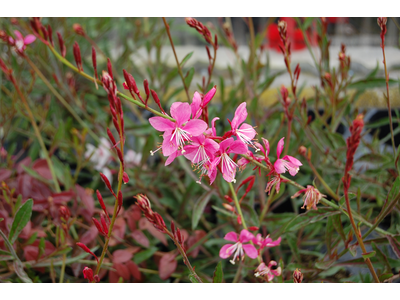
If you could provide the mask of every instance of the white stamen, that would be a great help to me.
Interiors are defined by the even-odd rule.
[[[251,133],[253,128],[248,128],[244,129],[237,129],[236,132],[237,137],[244,143],[249,145],[254,148],[255,148],[255,152],[261,151],[260,150],[260,149],[256,147],[254,143],[252,141],[245,133]]]

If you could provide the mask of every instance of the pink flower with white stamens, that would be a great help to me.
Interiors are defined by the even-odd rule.
[[[241,103],[237,109],[236,109],[234,117],[231,122],[232,134],[236,135],[238,139],[239,139],[244,143],[249,145],[254,148],[255,148],[257,152],[259,149],[254,145],[253,141],[252,141],[257,133],[256,132],[252,126],[246,123],[242,124],[245,121],[248,115],[246,107],[246,102]],[[241,123],[242,125],[240,126]]]
[[[314,210],[318,210],[316,205],[318,204],[321,199],[322,198],[327,196],[325,195],[320,193],[320,191],[313,186],[308,184],[306,189],[304,189],[300,190],[291,197],[291,198],[295,198],[299,196],[301,193],[305,193],[303,198],[304,204],[301,208],[305,208],[306,205],[307,209],[307,210],[314,209]]]
[[[175,122],[169,120],[162,117],[153,117],[149,119],[150,124],[157,130],[164,132],[163,139],[163,143],[161,147],[155,151],[151,151],[152,155],[161,148],[164,156],[169,156],[179,150],[183,153],[185,152],[184,147],[186,142],[190,142],[192,138],[201,135],[207,129],[207,125],[204,121],[195,119],[190,121],[191,109],[189,103],[176,102],[172,104],[170,111],[171,115],[175,120]]]
[[[289,171],[290,175],[294,176],[298,173],[299,169],[299,167],[303,165],[300,161],[293,157],[287,155],[280,159],[280,156],[283,150],[284,146],[284,137],[278,142],[277,149],[277,159],[274,165],[274,167],[275,171],[279,174],[286,173],[284,172]]]
[[[26,45],[33,43],[36,39],[36,37],[35,36],[30,34],[25,37],[23,37],[23,36],[19,31],[15,30],[14,33],[16,37],[15,40],[11,37],[9,37],[9,42],[16,47],[16,48],[19,52],[23,52],[26,48]]]
[[[272,179],[268,182],[266,187],[265,192],[268,192],[269,195],[274,185],[275,187],[275,189],[278,194],[280,190],[280,183],[285,181],[280,177],[280,174],[276,173],[275,170],[273,170],[267,175],[272,177]]]
[[[281,237],[280,237],[275,241],[272,240],[269,236],[269,234],[265,239],[264,237],[263,239],[261,234],[257,234],[252,241],[253,241],[254,244],[259,246],[260,248],[260,250],[266,247],[275,247],[279,245],[280,245],[281,239]]]
[[[191,161],[195,168],[195,169],[199,169],[201,173],[199,181],[196,182],[201,184],[201,177],[208,173],[208,168],[211,162],[214,158],[214,154],[219,150],[219,144],[214,141],[214,140],[207,138],[203,135],[196,136],[198,137],[193,137],[191,145],[186,145],[184,148],[185,151],[184,156]]]
[[[211,180],[212,176],[210,174],[216,169],[218,165],[220,165],[220,169],[223,175],[223,178],[228,182],[236,182],[235,177],[236,173],[236,169],[238,166],[229,156],[230,153],[241,154],[245,154],[247,151],[247,146],[239,140],[235,140],[231,137],[221,142],[219,145],[220,148],[216,155],[216,157],[212,163],[210,168],[209,175],[212,185],[213,180]]]
[[[235,243],[234,245],[230,244],[224,245],[221,249],[219,254],[221,258],[225,259],[229,257],[234,254],[233,259],[229,261],[235,265],[235,260],[239,260],[241,258],[243,261],[245,256],[246,255],[253,259],[257,258],[258,253],[255,247],[251,244],[244,244],[251,241],[255,236],[248,231],[243,229],[238,238],[238,234],[234,232],[230,232],[225,235],[224,239]]]
[[[280,276],[281,274],[281,267],[279,267],[276,269],[272,269],[272,267],[277,266],[277,265],[276,261],[270,261],[267,267],[263,261],[258,267],[257,266],[256,272],[254,275],[255,277],[262,276],[268,281],[272,281],[272,279],[276,276]]]

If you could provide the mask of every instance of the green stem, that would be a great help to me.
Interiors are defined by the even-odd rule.
[[[275,194],[275,186],[274,186],[271,191],[268,199],[266,204],[263,209],[259,218],[259,220],[260,224],[261,224],[263,220],[266,213],[267,213],[270,206],[272,202],[274,194]]]
[[[63,262],[61,270],[60,279],[59,283],[63,283],[64,279],[65,270],[66,264],[66,255],[64,252],[63,257]]]
[[[238,199],[232,183],[230,182],[228,183],[233,196],[235,205],[239,215],[241,219],[242,224],[245,230],[246,229],[247,231],[247,226],[244,218],[243,215]]]
[[[39,143],[40,145],[46,160],[51,174],[53,179],[54,186],[57,193],[60,193],[61,191],[54,169],[51,159],[44,143],[40,132],[38,127],[37,126],[36,121],[25,97],[19,88],[19,87],[14,77],[11,74],[10,79],[11,80],[27,111],[32,125]]]

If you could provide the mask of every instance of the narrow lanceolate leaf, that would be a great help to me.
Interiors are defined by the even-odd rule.
[[[336,215],[332,216],[333,225],[335,229],[345,243],[346,241],[346,237],[343,228],[341,220],[341,215],[337,214],[339,215]]]
[[[199,282],[193,274],[189,274],[189,276],[188,276],[191,282],[194,283],[199,283]]]
[[[400,259],[400,246],[399,242],[398,242],[392,237],[388,235],[389,236],[386,236],[389,242],[389,243],[391,246],[397,257]]]
[[[184,80],[185,84],[186,87],[189,88],[194,75],[194,68],[192,67],[187,73]]]
[[[379,222],[389,214],[393,209],[396,204],[399,200],[400,196],[400,177],[397,177],[394,183],[393,184],[384,204],[380,213],[377,218],[377,222]]]
[[[373,252],[362,253],[362,255],[365,261],[368,257],[369,258],[373,257],[377,254],[376,253],[375,251],[371,251]]]
[[[288,223],[284,228],[283,232],[294,231],[298,230],[299,229],[312,223],[314,223],[333,215],[340,214],[340,211],[329,209],[331,208],[320,208],[316,211],[317,210],[310,210],[305,213],[299,215],[294,218],[290,221]]]
[[[191,52],[184,57],[180,64],[181,67],[183,67],[186,62],[190,59],[194,52],[193,50],[192,52]]]
[[[222,283],[223,281],[223,275],[222,262],[220,261],[217,266],[214,272],[213,281],[213,283]]]
[[[16,214],[13,222],[11,228],[9,235],[9,240],[11,244],[13,244],[23,229],[27,224],[29,221],[31,217],[33,204],[33,200],[32,199],[28,199],[19,209]]]
[[[377,258],[385,265],[385,272],[388,273],[391,271],[391,267],[389,262],[386,256],[373,241],[371,244],[373,249],[376,253]]]
[[[192,229],[195,229],[197,226],[201,216],[213,192],[211,191],[210,191],[206,193],[198,199],[193,208],[192,217]]]

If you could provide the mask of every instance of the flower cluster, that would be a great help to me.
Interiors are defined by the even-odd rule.
[[[182,155],[190,160],[194,169],[200,171],[200,179],[196,182],[201,183],[201,177],[208,176],[211,185],[216,178],[219,169],[223,177],[228,182],[235,182],[237,167],[243,168],[252,160],[260,162],[264,161],[270,170],[269,176],[273,178],[266,187],[268,192],[275,183],[277,191],[282,180],[279,175],[288,171],[292,176],[296,175],[302,163],[294,157],[287,155],[280,159],[284,144],[284,137],[279,141],[277,149],[277,159],[273,165],[269,159],[269,141],[263,138],[264,147],[254,139],[257,134],[256,130],[249,124],[245,123],[247,116],[246,102],[241,103],[235,111],[234,118],[230,121],[231,129],[222,136],[217,136],[215,125],[218,116],[212,120],[210,129],[206,122],[201,119],[208,104],[216,93],[215,87],[202,97],[197,91],[194,95],[192,103],[176,102],[172,104],[170,111],[171,118],[175,121],[166,118],[157,116],[149,119],[150,124],[158,131],[164,132],[162,145],[156,151],[151,151],[151,155],[161,149],[164,156],[168,157],[165,164],[166,166],[172,163],[175,158]],[[236,162],[229,154],[239,154],[245,156]],[[256,152],[260,151],[265,155],[261,156],[248,150],[252,147]],[[209,116],[202,118],[207,120]]]
[[[230,257],[233,253],[234,257],[230,262],[235,265],[235,261],[240,259],[244,260],[245,255],[253,259],[257,258],[263,249],[267,247],[274,247],[279,245],[281,241],[281,236],[274,242],[268,235],[266,238],[262,238],[261,234],[257,234],[257,236],[255,236],[247,230],[243,229],[239,235],[235,232],[230,232],[225,235],[224,239],[228,241],[234,242],[234,244],[227,244],[223,246],[220,250],[219,256],[224,259]],[[260,247],[257,250],[255,246]],[[250,242],[252,244],[245,244]]]

